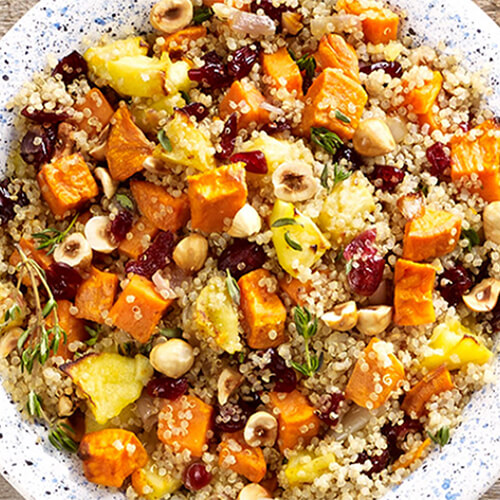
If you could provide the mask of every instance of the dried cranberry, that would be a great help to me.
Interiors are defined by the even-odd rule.
[[[21,144],[20,152],[21,156],[26,163],[32,164],[38,167],[50,161],[54,153],[57,137],[57,126],[53,125],[45,127],[40,125],[36,125],[29,129],[23,138]]]
[[[404,453],[400,447],[401,442],[404,440],[409,433],[415,433],[423,431],[423,427],[420,421],[411,419],[407,416],[405,416],[403,423],[395,426],[389,423],[386,424],[382,427],[381,432],[386,438],[387,442],[387,449],[391,462],[396,460]]]
[[[461,130],[466,133],[470,131],[471,130],[473,126],[471,121],[465,121],[467,122],[462,122],[458,125]]]
[[[344,258],[348,261],[360,256],[367,255],[372,255],[376,254],[376,250],[373,245],[375,241],[377,233],[376,229],[372,228],[364,231],[352,240],[346,247],[343,254]]]
[[[61,122],[69,118],[69,114],[63,109],[56,109],[52,111],[48,111],[44,109],[40,110],[36,109],[31,106],[27,106],[21,110],[21,114],[25,117],[31,120],[41,124],[46,123],[51,123],[52,124]]]
[[[321,405],[315,413],[320,419],[322,421],[329,426],[333,427],[338,423],[339,419],[339,409],[342,403],[345,399],[344,394],[340,392],[336,392],[331,394],[326,394],[321,397],[320,401]]]
[[[16,205],[21,206],[26,206],[29,202],[24,192],[20,191],[15,195],[11,194],[8,188],[10,183],[9,179],[5,179],[0,182],[0,226],[5,225],[8,221],[13,219],[15,215],[15,211],[14,209]]]
[[[265,132],[269,135],[272,135],[280,133],[291,130],[291,126],[289,122],[283,120],[279,120],[271,123],[267,123],[261,130]]]
[[[80,275],[75,269],[64,263],[53,263],[46,272],[47,283],[52,292],[56,300],[73,300],[82,281],[82,277]]]
[[[442,180],[448,174],[451,167],[451,158],[444,149],[445,145],[440,142],[436,142],[435,144],[431,146],[427,149],[426,154],[427,159],[431,165],[430,171],[432,175]]]
[[[351,147],[345,144],[340,146],[333,157],[333,161],[334,163],[338,162],[342,159],[344,159],[352,164],[356,168],[360,168],[363,162],[361,158],[355,150]]]
[[[251,412],[248,407],[244,405],[228,402],[223,405],[216,408],[216,412],[214,420],[214,426],[216,431],[220,433],[231,432],[235,432],[243,429],[245,426]]]
[[[229,159],[232,154],[234,150],[236,140],[237,132],[237,113],[232,113],[225,122],[223,130],[220,136],[220,141],[221,151],[216,153],[216,157],[221,160],[225,160]]]
[[[158,270],[163,268],[170,263],[175,240],[173,233],[169,231],[166,232],[160,231],[153,242],[144,253],[139,256],[137,260],[128,262],[125,267],[126,273],[130,272],[150,278]]]
[[[256,13],[260,9],[262,9],[266,15],[278,23],[281,23],[281,17],[284,12],[290,9],[286,5],[282,4],[277,7],[274,5],[272,0],[256,0],[250,4],[251,12]]]
[[[146,391],[151,397],[166,398],[164,399],[174,400],[185,394],[188,389],[188,381],[184,378],[175,379],[167,377],[160,377],[150,380],[146,387]]]
[[[443,298],[451,305],[455,305],[460,302],[463,295],[472,287],[473,283],[469,272],[460,264],[455,264],[455,266],[447,270],[439,277],[438,288]]]
[[[249,46],[245,46],[235,51],[227,65],[229,75],[237,79],[241,79],[249,74],[253,66],[257,62],[259,55],[259,49],[253,49]]]
[[[268,171],[268,167],[266,158],[264,154],[260,151],[247,151],[249,152],[236,153],[230,157],[230,162],[241,162],[245,163],[245,170],[252,173],[261,174],[266,174]]]
[[[375,187],[379,188],[384,191],[393,192],[397,185],[403,181],[405,175],[404,171],[396,167],[387,165],[375,165],[374,171],[372,175],[372,179],[374,179],[374,183]]]
[[[274,391],[290,393],[296,388],[297,382],[297,376],[295,370],[287,366],[284,359],[273,349],[271,349],[271,363],[267,366],[273,373],[275,377]]]
[[[113,109],[117,109],[117,108],[119,104],[122,99],[120,95],[112,88],[109,86],[101,86],[100,89],[102,93],[110,105]]]
[[[214,50],[205,54],[202,58],[204,62],[202,67],[189,70],[188,73],[189,78],[193,81],[199,82],[212,89],[224,88],[228,86],[232,83],[233,79],[228,72],[227,67]]]
[[[361,66],[360,71],[366,74],[369,74],[377,70],[382,69],[385,73],[389,74],[392,78],[399,78],[403,75],[403,70],[401,64],[395,61],[380,61],[375,63]]]
[[[77,51],[73,51],[73,52],[61,59],[53,71],[52,75],[62,75],[62,81],[67,85],[71,83],[82,75],[86,75],[88,68],[87,62],[85,60]]]
[[[192,116],[196,118],[197,121],[200,121],[207,117],[209,113],[209,110],[202,103],[194,102],[177,109],[182,112],[188,116]]]
[[[368,470],[363,472],[370,477],[375,474],[379,473],[385,469],[389,464],[391,460],[391,455],[389,450],[385,448],[380,455],[369,455],[365,452],[360,453],[357,458],[356,463],[364,464],[369,460],[371,464],[371,468]]]
[[[111,222],[110,227],[110,233],[115,243],[118,243],[125,239],[126,236],[132,227],[133,217],[132,213],[127,210],[121,210],[115,217]]]
[[[266,256],[264,251],[261,246],[253,242],[250,242],[244,239],[237,239],[222,252],[218,259],[218,268],[224,272],[228,268],[232,276],[238,279],[243,275],[258,268],[262,267],[266,260]]]
[[[209,472],[204,464],[200,462],[194,462],[188,466],[185,470],[183,474],[183,481],[184,485],[188,490],[193,491],[197,491],[208,485],[212,479],[212,474]]]

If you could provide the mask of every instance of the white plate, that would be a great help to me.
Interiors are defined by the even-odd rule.
[[[119,1],[43,0],[19,21],[0,43],[0,165],[4,165],[12,141],[16,139],[12,124],[13,114],[4,107],[34,71],[42,69],[48,53],[64,56],[72,50],[82,48],[82,39],[97,40],[104,33],[112,33],[119,36],[133,31],[149,31],[148,16],[152,2],[143,0]],[[451,443],[440,452],[434,451],[427,459],[424,465],[397,488],[387,494],[386,499],[414,500],[419,499],[471,500],[479,497],[500,475],[500,381],[476,394],[465,411],[465,421],[454,434]],[[52,500],[84,500],[122,498],[121,494],[109,489],[99,488],[84,480],[80,460],[55,451],[45,440],[46,430],[40,426],[31,426],[21,420],[8,395],[0,387],[0,471],[28,499],[36,500],[49,495]],[[443,40],[452,48],[460,48],[464,54],[464,64],[473,70],[497,63],[490,80],[496,94],[490,99],[490,104],[500,115],[500,76],[498,70],[500,55],[500,29],[469,0],[392,0],[392,4],[407,11],[409,21],[405,25],[406,30],[412,28],[416,37],[427,40],[432,46]],[[500,362],[496,361],[496,373],[500,376]]]

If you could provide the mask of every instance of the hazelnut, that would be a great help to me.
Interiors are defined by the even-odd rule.
[[[385,305],[379,305],[375,306],[372,306],[358,310],[358,321],[356,326],[360,333],[371,336],[379,334],[386,330],[391,323],[392,319],[392,307]]]
[[[154,369],[168,377],[175,378],[179,378],[190,370],[194,362],[194,354],[193,349],[190,344],[180,339],[171,339],[166,342],[156,345],[152,350],[149,356],[150,362]]]
[[[217,385],[218,401],[221,406],[225,404],[228,400],[232,393],[242,384],[243,378],[239,373],[234,370],[230,368],[225,368],[221,373],[218,379]]]
[[[308,163],[297,161],[290,161],[282,164],[275,170],[272,176],[272,181],[274,188],[274,193],[277,199],[290,202],[303,201],[311,198],[315,195],[319,188],[318,180],[314,176],[312,168]]]
[[[333,310],[324,314],[322,318],[326,325],[334,330],[341,331],[346,331],[350,330],[356,326],[358,319],[358,312],[356,304],[353,300],[348,302],[336,305]]]
[[[179,242],[173,252],[173,261],[183,270],[188,273],[199,271],[203,266],[206,260],[208,253],[208,242],[204,237],[198,234],[191,234]]]
[[[263,488],[263,487],[256,483],[250,483],[245,486],[240,492],[236,500],[268,500],[271,498],[267,490]]]
[[[64,239],[64,241],[58,245],[54,252],[54,260],[59,263],[64,263],[70,266],[70,267],[84,269],[88,267],[91,263],[93,255],[92,248],[82,233],[73,233]]]
[[[395,149],[396,143],[389,127],[383,120],[376,118],[371,118],[361,122],[355,132],[352,140],[354,148],[361,156],[373,157],[387,154]]]
[[[100,180],[103,190],[104,194],[107,199],[111,199],[117,191],[118,186],[118,182],[113,180],[110,175],[108,169],[101,167],[97,167],[94,172],[96,177]]]
[[[468,308],[476,312],[488,312],[493,310],[497,303],[500,292],[500,281],[493,278],[484,279],[484,280],[473,288],[470,292],[462,297],[464,302]]]
[[[154,28],[164,33],[174,33],[186,27],[191,21],[193,17],[193,6],[190,0],[161,0],[154,5],[151,11],[150,18],[151,23]]]
[[[92,250],[103,253],[112,253],[118,246],[111,241],[111,236],[109,230],[110,224],[110,220],[108,216],[95,216],[87,221],[84,229],[85,237]]]
[[[277,439],[278,427],[278,423],[275,417],[266,411],[260,411],[250,416],[244,429],[244,439],[247,444],[252,447],[265,446],[273,446]]]
[[[234,216],[231,226],[227,232],[231,236],[237,238],[246,238],[260,231],[261,227],[261,218],[257,211],[249,204],[245,204]]]

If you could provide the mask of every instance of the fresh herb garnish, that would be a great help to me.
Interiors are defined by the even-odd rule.
[[[343,144],[343,142],[338,135],[334,133],[323,127],[311,127],[311,141],[324,149],[333,156],[337,151]]]
[[[467,247],[469,251],[471,251],[473,247],[479,245],[480,243],[480,239],[479,235],[474,229],[470,228],[471,229],[462,229],[461,234],[461,238],[463,239],[467,239],[468,241],[468,245]]]
[[[99,336],[101,332],[101,328],[99,327],[95,329],[92,328],[88,326],[85,326],[85,329],[89,336],[90,337],[85,343],[90,347],[94,346],[97,342],[99,338]]]
[[[47,255],[52,254],[55,250],[58,244],[62,242],[69,232],[74,225],[77,219],[79,214],[76,214],[68,226],[63,232],[55,228],[49,228],[45,229],[41,232],[32,234],[33,238],[39,241],[39,245],[37,248],[37,250],[47,249]]]
[[[441,428],[433,435],[432,433],[428,432],[427,433],[430,439],[441,447],[445,446],[449,441],[450,435],[449,426],[445,426]]]
[[[192,23],[196,25],[202,24],[205,21],[209,20],[214,14],[214,10],[210,7],[202,6],[201,7],[197,7],[194,9]]]
[[[245,359],[245,353],[243,352],[239,352],[238,355],[238,361],[240,364],[244,363]]]
[[[162,328],[157,332],[161,335],[168,338],[180,338],[182,334],[182,329],[178,327],[169,327],[167,328]]]
[[[331,188],[332,189],[339,183],[349,178],[352,172],[348,171],[344,169],[337,163],[333,167],[333,184]],[[329,191],[330,191],[330,171],[328,164],[327,163],[324,167],[320,177],[320,182],[323,187]]]
[[[427,196],[429,192],[429,189],[427,185],[422,182],[424,181],[420,181],[416,189],[416,192],[420,192],[425,196]]]
[[[180,94],[183,99],[187,105],[191,103],[191,100],[189,95],[186,91],[182,90],[180,90]]]
[[[319,357],[311,352],[309,348],[309,340],[317,333],[318,325],[318,319],[312,315],[306,307],[297,306],[294,310],[294,321],[298,334],[303,337],[306,361],[302,364],[292,361],[291,363],[292,367],[307,377],[311,376],[319,370],[323,363],[324,355],[322,352]]]
[[[306,77],[311,80],[314,78],[317,64],[313,56],[309,55],[305,55],[295,61],[300,70],[305,72]]]
[[[130,341],[118,345],[118,353],[123,356],[128,357],[130,357],[135,350],[135,343],[131,341]]]
[[[39,419],[42,415],[42,404],[41,399],[32,389],[28,395],[27,405],[26,406],[28,412],[30,416],[32,416]]]
[[[168,152],[172,152],[173,148],[170,140],[166,134],[165,130],[161,129],[158,133],[157,137],[159,142],[164,149]]]
[[[0,324],[0,332],[2,332],[4,328],[8,326],[13,322],[17,321],[21,317],[22,313],[21,306],[20,308],[19,304],[15,303],[9,308],[5,312],[2,324]]]
[[[225,281],[228,292],[232,300],[238,305],[240,305],[241,297],[240,289],[235,278],[231,274],[229,269],[226,269],[227,276]]]
[[[74,430],[68,425],[64,423],[61,423],[57,425],[49,432],[48,437],[49,442],[58,450],[65,450],[69,452],[74,453],[78,450],[78,444],[72,439],[68,433],[74,434]]]
[[[133,211],[134,209],[134,204],[132,200],[126,195],[122,193],[119,193],[115,195],[116,201],[124,208],[128,210]]]
[[[303,249],[301,245],[297,241],[293,240],[291,236],[289,231],[286,231],[284,235],[284,238],[287,244],[293,249],[297,251],[302,251]]]
[[[272,228],[276,228],[285,226],[294,225],[299,225],[299,224],[295,219],[291,218],[280,218],[273,222],[271,226]]]
[[[328,190],[329,190],[329,168],[328,164],[325,164],[320,176],[320,182],[321,186]]]
[[[339,120],[347,124],[351,123],[351,119],[339,110],[336,110],[335,113],[335,117]]]

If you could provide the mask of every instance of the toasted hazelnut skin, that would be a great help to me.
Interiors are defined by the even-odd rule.
[[[150,362],[154,369],[167,376],[173,378],[179,378],[190,370],[194,362],[194,354],[193,349],[190,344],[181,339],[174,338],[155,346],[152,350],[149,356]]]
[[[489,312],[493,310],[497,304],[500,293],[500,281],[493,278],[487,278],[474,287],[468,294],[461,296],[464,302],[468,308],[475,312]]]
[[[173,260],[181,269],[189,273],[199,271],[203,266],[206,260],[208,253],[208,242],[204,237],[198,234],[191,234],[179,242],[173,252]]]
[[[248,445],[253,447],[264,446],[273,446],[276,441],[278,432],[278,423],[275,417],[266,411],[259,411],[251,415],[246,424],[244,430],[244,437],[245,441]]]
[[[261,218],[257,211],[249,204],[245,204],[234,216],[231,226],[227,232],[231,236],[238,238],[246,238],[260,231],[262,224]]]
[[[191,21],[193,17],[193,5],[190,0],[161,0],[153,6],[150,15],[150,22],[155,29],[164,33],[174,33],[186,27]]]
[[[358,321],[358,312],[356,304],[353,300],[348,302],[336,305],[331,312],[326,313],[322,316],[322,320],[331,328],[338,331],[348,331],[355,327]]]
[[[386,154],[392,151],[396,148],[396,142],[388,125],[384,121],[377,118],[371,118],[361,122],[355,132],[353,138],[353,145],[356,152],[363,156],[374,157]]]
[[[377,305],[364,308],[359,310],[358,315],[358,322],[356,326],[361,333],[371,336],[378,335],[387,329],[392,320],[393,311],[391,306],[383,305]]]
[[[319,189],[319,185],[318,180],[314,176],[312,168],[310,164],[300,161],[290,161],[282,164],[273,172],[272,181],[276,198],[289,202],[304,201],[313,197]]]

